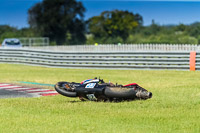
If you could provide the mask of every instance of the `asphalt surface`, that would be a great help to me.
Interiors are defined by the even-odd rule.
[[[35,86],[28,86],[30,87],[26,86],[26,87],[24,86],[4,83],[0,83],[0,99],[3,98],[10,98],[27,97],[34,97],[47,96],[51,96],[58,95],[58,94],[55,90],[49,89],[43,89],[39,87],[39,88]]]
[[[25,97],[36,97],[36,95],[28,93],[23,92],[11,91],[2,89],[1,91],[0,89],[0,96],[1,100],[3,98],[10,98]]]

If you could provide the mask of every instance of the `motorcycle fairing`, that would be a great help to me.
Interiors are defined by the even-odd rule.
[[[81,82],[81,84],[96,83],[100,82],[99,81],[99,79],[88,79]]]
[[[135,83],[131,83],[131,84],[124,85],[123,87],[133,86],[137,86],[139,84]]]

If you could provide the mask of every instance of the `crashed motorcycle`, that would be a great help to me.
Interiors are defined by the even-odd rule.
[[[147,90],[138,85],[139,84],[133,83],[125,85],[121,85],[110,83],[112,82],[106,83],[103,80],[103,79],[98,78],[100,79],[94,78],[96,79],[91,79],[85,80],[80,83],[70,82],[58,82],[55,86],[55,90],[60,94],[67,97],[79,97],[79,99],[83,101],[87,100],[94,101],[108,101],[112,102],[113,101],[117,102],[122,101],[128,101],[140,99],[146,100],[152,97],[152,93],[147,91]]]

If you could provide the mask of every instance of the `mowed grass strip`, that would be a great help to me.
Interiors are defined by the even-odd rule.
[[[181,132],[179,133],[185,132],[200,133],[200,72],[198,71],[192,72],[188,71],[158,70],[160,71],[150,70],[114,70],[80,69],[62,69],[54,68],[36,67],[21,65],[0,64],[0,83],[13,83],[18,81],[37,82],[39,83],[54,84],[59,81],[71,81],[80,82],[85,79],[97,77],[99,76],[108,82],[109,80],[114,83],[125,84],[135,82],[153,93],[153,98],[145,101],[138,101],[115,103],[93,102],[82,102],[77,98],[68,98],[60,95],[54,96],[34,98],[24,98],[4,99],[0,99],[0,132],[5,133],[11,132],[22,133],[47,133],[64,132],[87,132],[102,133],[107,132],[120,133],[131,132],[135,133],[160,132]]]

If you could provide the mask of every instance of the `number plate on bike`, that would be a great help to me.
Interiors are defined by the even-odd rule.
[[[96,84],[97,83],[90,83],[86,85],[85,88],[94,88]]]

